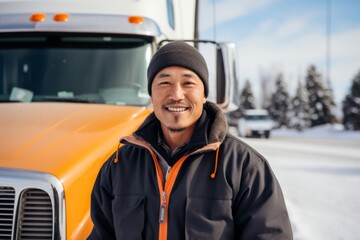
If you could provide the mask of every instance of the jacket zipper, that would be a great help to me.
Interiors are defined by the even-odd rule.
[[[159,222],[160,224],[164,223],[165,219],[166,205],[166,193],[164,190],[162,193],[162,198],[160,208],[159,218]]]
[[[165,220],[165,214],[167,209],[165,208],[167,207],[166,204],[167,203],[166,198],[166,191],[163,190],[162,192],[161,201],[159,217],[159,222],[160,224],[164,222]],[[168,166],[165,178],[165,185],[167,180],[167,179],[169,175],[171,168],[172,167]]]
[[[164,186],[161,181],[160,183],[159,181],[161,178],[162,173],[158,162],[156,159],[154,159],[157,170],[158,169],[157,173],[158,177],[158,183],[160,194],[160,200],[159,223],[159,240],[167,240],[168,238],[167,234],[168,222],[168,213],[169,199],[171,191],[177,177],[179,171],[183,163],[188,156],[188,155],[181,157],[175,164],[172,168],[170,167],[168,168],[166,176]]]
[[[158,184],[160,195],[160,203],[159,226],[159,240],[168,240],[168,218],[169,202],[169,198],[176,179],[182,165],[187,158],[198,151],[191,153],[193,154],[183,156],[175,163],[173,167],[168,169],[166,176],[165,182],[166,183],[162,184],[162,174],[160,165],[158,161],[157,162],[157,157],[155,153],[151,151],[156,168]]]

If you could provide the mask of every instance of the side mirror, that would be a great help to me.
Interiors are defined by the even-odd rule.
[[[237,89],[238,83],[237,74],[236,47],[234,43],[218,43],[218,47],[216,59],[216,65],[217,69],[216,74],[216,102],[223,110],[228,111],[233,111],[237,109],[237,107],[234,101],[235,96],[237,96]]]

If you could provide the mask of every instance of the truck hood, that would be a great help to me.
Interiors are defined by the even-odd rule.
[[[118,144],[118,140],[121,136],[131,134],[142,122],[151,111],[144,107],[135,107],[86,104],[52,103],[9,103],[7,104],[0,104],[0,130],[1,134],[0,147],[0,167],[25,169],[46,172],[54,175],[63,180],[69,171],[76,171],[103,161],[98,159],[110,157],[108,156],[102,156],[110,150],[116,148]],[[83,166],[87,163],[89,166]]]

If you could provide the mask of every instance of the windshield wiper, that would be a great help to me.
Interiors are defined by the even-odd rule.
[[[61,102],[80,103],[98,103],[98,102],[85,99],[75,98],[56,97],[41,97],[41,99],[37,99],[41,101],[44,100],[48,101]]]
[[[16,100],[2,99],[0,99],[0,102],[3,103],[18,103],[23,101]]]

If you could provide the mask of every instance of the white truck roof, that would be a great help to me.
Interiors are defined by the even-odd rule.
[[[165,38],[176,39],[192,39],[194,35],[195,0],[175,0],[170,2],[174,5],[169,5],[168,1],[158,0],[107,0],[103,1],[93,0],[32,0],[0,0],[0,29],[2,32],[25,31],[80,31],[80,32],[92,30],[103,32],[124,33],[132,33],[123,18],[127,20],[127,16],[140,16],[146,19],[143,25],[147,24],[147,26],[137,26],[139,32],[134,34],[140,34],[158,36],[160,28]],[[59,23],[52,21],[52,16],[57,13],[65,13],[70,15],[68,23]],[[32,13],[43,13],[47,15],[46,21],[38,23],[29,22],[29,19]],[[169,19],[174,17],[174,27],[170,26]],[[144,34],[146,28],[149,32]]]

